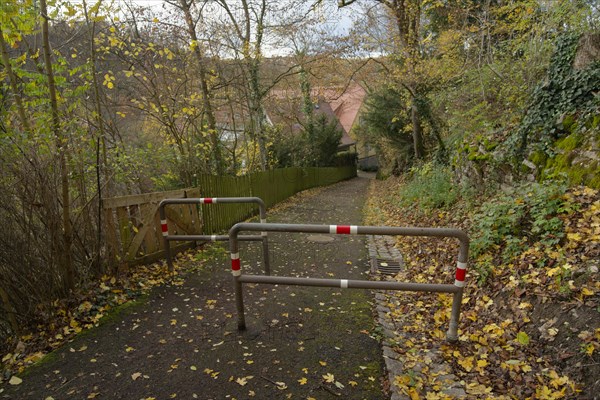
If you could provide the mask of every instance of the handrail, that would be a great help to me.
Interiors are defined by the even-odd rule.
[[[447,341],[454,342],[458,341],[458,324],[463,293],[468,259],[469,239],[467,234],[462,230],[449,228],[392,227],[380,226],[328,225],[294,224],[252,223],[237,223],[229,230],[229,238],[232,274],[234,279],[234,286],[238,316],[238,330],[246,329],[243,300],[242,283],[278,284],[327,287],[412,291],[438,292],[453,293],[452,311],[447,336]],[[242,275],[238,241],[240,231],[307,233],[369,235],[419,236],[438,237],[452,237],[458,239],[460,244],[454,284],[434,284],[403,282],[391,282],[337,279],[300,278],[294,277],[255,275]]]
[[[170,241],[228,241],[230,236],[224,235],[169,235],[165,206],[172,204],[224,204],[253,203],[258,204],[259,210],[259,215],[261,223],[266,223],[266,207],[264,201],[258,197],[217,197],[213,198],[192,198],[164,199],[159,204],[159,212],[161,223],[161,227],[164,243],[166,260],[170,270],[173,270],[172,256],[170,250]],[[267,231],[263,231],[260,236],[240,236],[238,240],[245,241],[262,241],[265,274],[270,276],[270,266]]]

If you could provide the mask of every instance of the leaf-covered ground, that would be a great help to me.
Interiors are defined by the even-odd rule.
[[[393,383],[413,399],[442,399],[452,397],[443,393],[444,385],[438,377],[452,373],[460,379],[468,398],[557,399],[569,398],[592,399],[600,390],[600,324],[598,258],[600,254],[600,197],[597,191],[583,187],[568,190],[561,200],[572,206],[560,211],[558,217],[564,224],[564,237],[551,244],[520,240],[521,247],[510,253],[513,257],[504,257],[507,243],[495,244],[470,261],[459,329],[459,341],[456,346],[443,343],[448,323],[452,298],[448,295],[402,293],[388,296],[389,306],[398,331],[396,350],[405,356],[405,374],[396,377]],[[406,185],[400,178],[373,182],[367,208],[367,223],[372,225],[460,227],[472,236],[486,234],[473,229],[474,219],[483,218],[478,207],[458,201],[449,209],[424,211],[417,202],[409,206],[401,206],[399,196]],[[418,238],[398,238],[397,245],[405,259],[406,269],[394,279],[405,281],[453,283],[458,248],[456,241]],[[434,357],[442,357],[451,367],[451,371],[432,371],[430,366]],[[515,195],[514,209],[527,200]],[[481,204],[487,199],[478,199],[477,204]]]

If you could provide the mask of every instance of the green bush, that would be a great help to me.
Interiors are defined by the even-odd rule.
[[[564,225],[559,215],[567,210],[569,206],[563,196],[567,186],[547,181],[544,185],[537,183],[527,183],[516,187],[512,193],[503,194],[488,201],[481,206],[479,212],[473,216],[471,251],[472,255],[476,257],[491,250],[500,249],[502,257],[506,261],[518,255],[529,246],[538,242],[545,246],[557,245],[564,236]]]
[[[459,197],[459,187],[452,182],[452,174],[449,168],[439,166],[431,163],[427,163],[420,167],[412,169],[412,178],[403,188],[403,190],[400,194],[400,205],[405,207],[417,204],[421,207],[428,210],[448,207],[455,203]]]

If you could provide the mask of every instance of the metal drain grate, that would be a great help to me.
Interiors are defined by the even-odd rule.
[[[374,273],[380,273],[386,275],[395,275],[401,270],[403,266],[401,262],[395,260],[376,258],[371,258],[371,271]]]

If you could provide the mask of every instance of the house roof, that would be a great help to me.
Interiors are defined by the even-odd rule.
[[[338,98],[331,101],[331,105],[344,130],[348,133],[350,132],[362,105],[366,94],[366,90],[358,84],[354,84],[341,94]]]
[[[311,90],[311,96],[314,100],[315,114],[323,114],[328,116],[331,120],[336,121],[337,126],[342,132],[339,149],[344,151],[357,142],[349,134],[367,93],[359,84],[354,84],[345,89],[338,87],[316,87]],[[298,89],[279,89],[271,91],[265,105],[267,117],[272,124],[283,126],[285,131],[295,134],[301,131],[303,127],[304,116],[302,112],[302,95]],[[244,104],[237,104],[233,107],[224,101],[217,103],[215,114],[217,122],[221,129],[228,132],[243,132],[248,118],[248,110]]]
[[[344,90],[338,87],[314,87],[311,91],[311,96],[318,99],[315,105],[315,109],[320,113],[324,114],[337,121],[338,128],[342,130],[343,134],[340,143],[340,149],[346,149],[357,142],[348,134],[355,122],[355,121],[367,92],[359,85],[355,83]],[[300,130],[302,126],[301,122],[303,118],[301,110],[301,95],[299,91],[294,89],[278,89],[270,92],[272,106],[269,114],[274,123],[284,125],[294,133]]]

